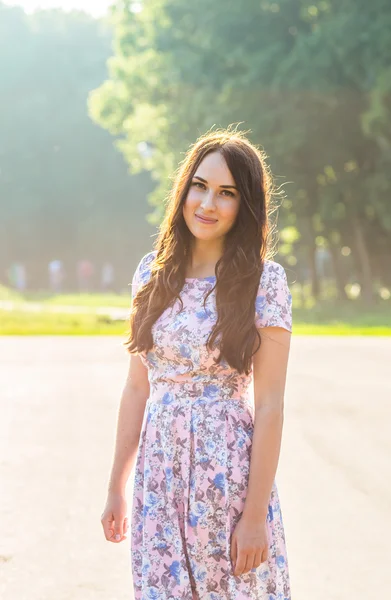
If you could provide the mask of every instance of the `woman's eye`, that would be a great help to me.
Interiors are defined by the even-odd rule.
[[[196,181],[195,181],[191,183],[193,184],[191,185],[195,186],[199,186],[202,188],[200,189],[205,189],[205,185],[203,183]],[[228,190],[221,190],[230,197],[234,197],[234,193],[233,193]]]

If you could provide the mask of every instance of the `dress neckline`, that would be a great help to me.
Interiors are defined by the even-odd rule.
[[[212,276],[200,277],[187,277],[186,276],[185,281],[205,281],[210,280],[208,281],[212,281],[217,277],[214,275],[210,275]]]

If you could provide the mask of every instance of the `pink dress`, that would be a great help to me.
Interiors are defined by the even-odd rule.
[[[267,522],[269,541],[269,559],[257,568],[240,576],[234,576],[230,559],[230,536],[243,511],[248,481],[253,429],[253,406],[249,398],[252,375],[240,374],[225,362],[215,365],[212,358],[218,354],[217,349],[212,352],[206,349],[205,342],[217,316],[214,291],[203,306],[204,295],[214,284],[215,276],[203,278],[187,278],[181,292],[183,311],[178,300],[161,315],[152,328],[154,343],[153,350],[139,355],[149,371],[150,394],[146,405],[135,466],[131,527],[132,568],[135,600],[291,600],[290,585],[283,523],[277,488],[274,481],[269,503]],[[283,267],[274,261],[265,261],[254,312],[256,327],[277,326],[292,330],[291,296]],[[156,254],[155,250],[142,258],[135,272],[132,283],[133,294],[149,279],[151,262]]]

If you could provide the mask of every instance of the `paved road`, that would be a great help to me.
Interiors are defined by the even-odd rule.
[[[105,542],[100,523],[113,449],[117,407],[129,360],[118,337],[1,337],[0,342],[0,392],[1,406],[0,441],[0,597],[5,600],[132,600],[129,541],[116,545]],[[391,338],[294,337],[288,374],[283,445],[277,480],[284,517],[294,600],[363,600],[386,597],[391,584],[388,556],[391,537],[390,423],[391,419]]]

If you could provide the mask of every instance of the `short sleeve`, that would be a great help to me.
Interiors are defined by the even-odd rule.
[[[131,288],[132,294],[132,298],[134,297],[141,286],[145,284],[149,280],[151,273],[151,264],[154,258],[155,258],[156,252],[149,252],[141,258],[134,272],[132,279]]]
[[[255,324],[257,328],[273,326],[278,327],[283,327],[292,333],[292,297],[288,286],[286,273],[284,268],[280,264],[270,260],[265,260],[255,304]]]

